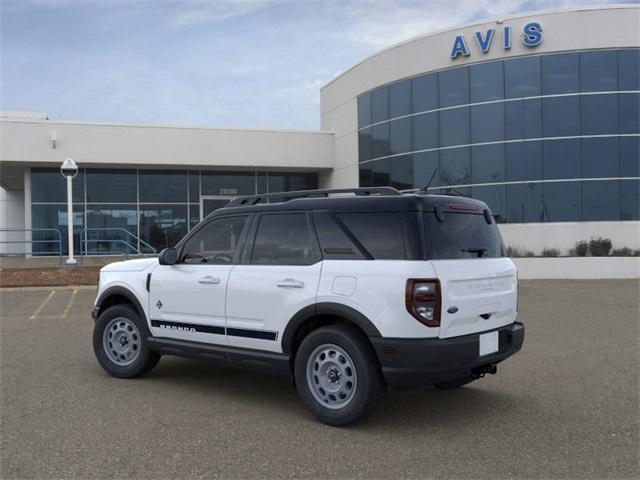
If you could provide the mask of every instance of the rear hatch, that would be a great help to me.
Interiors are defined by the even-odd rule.
[[[517,273],[514,263],[505,256],[504,247],[497,225],[487,210],[465,202],[459,204],[451,203],[448,209],[423,212],[429,258],[440,282],[442,299],[440,337],[446,338],[486,331],[513,323],[516,319],[517,299]]]

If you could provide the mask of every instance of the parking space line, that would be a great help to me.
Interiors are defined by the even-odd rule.
[[[56,290],[55,289],[50,292],[50,293],[44,300],[33,314],[31,315],[30,320],[35,320],[47,304],[52,298],[56,292]]]
[[[76,296],[78,292],[78,289],[74,289],[62,314],[59,318],[63,319],[67,318],[67,316],[74,302]]]

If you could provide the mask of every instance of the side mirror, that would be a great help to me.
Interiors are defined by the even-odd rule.
[[[174,248],[165,248],[160,252],[159,257],[159,265],[172,265],[176,264],[178,260],[177,257],[177,250]]]

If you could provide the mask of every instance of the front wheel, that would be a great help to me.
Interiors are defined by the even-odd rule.
[[[93,335],[93,346],[96,357],[103,369],[113,376],[121,378],[131,378],[140,376],[152,369],[159,362],[160,356],[149,349],[147,339],[150,335],[147,325],[134,309],[126,305],[113,305],[100,314],[96,322]]]
[[[348,326],[337,325],[319,328],[310,333],[302,342],[295,358],[295,378],[297,391],[304,404],[315,416],[325,423],[336,426],[343,426],[359,421],[374,411],[382,402],[385,386],[375,354],[363,334]]]

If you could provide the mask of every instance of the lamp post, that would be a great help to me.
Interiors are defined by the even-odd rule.
[[[78,263],[74,257],[73,234],[73,209],[72,180],[78,173],[78,168],[75,162],[70,158],[65,159],[60,168],[61,174],[66,178],[67,184],[67,212],[68,234],[68,249],[69,253],[68,258],[65,263],[68,265],[74,265]]]

